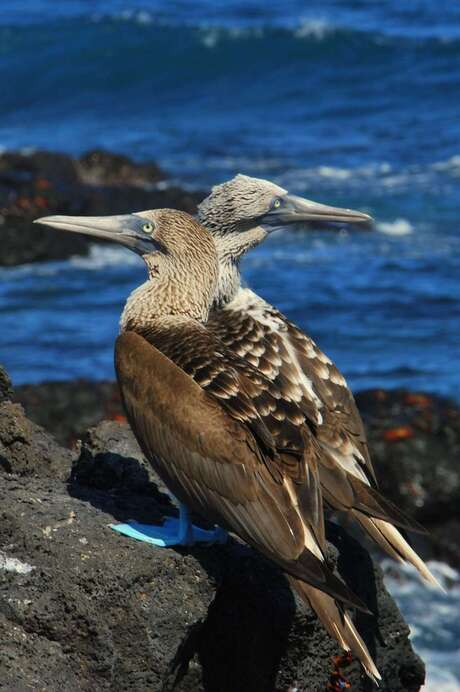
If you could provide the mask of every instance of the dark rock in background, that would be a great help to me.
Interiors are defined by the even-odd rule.
[[[7,152],[0,155],[0,265],[12,266],[23,263],[66,258],[75,254],[87,254],[90,240],[76,234],[60,233],[51,229],[32,224],[33,220],[41,216],[53,214],[92,215],[118,214],[158,207],[171,207],[194,213],[198,202],[204,197],[206,193],[192,193],[168,184],[166,174],[154,163],[135,163],[127,157],[95,149],[76,160],[68,155],[42,151],[26,154],[14,152]]]
[[[44,476],[63,480],[69,477],[73,455],[70,450],[60,447],[53,437],[39,426],[28,419],[25,415],[22,406],[9,401],[0,402],[0,476],[4,473],[20,476]]]
[[[8,374],[2,365],[0,363],[0,402],[7,400],[11,398],[13,392],[12,388],[12,384]]]
[[[126,185],[142,187],[165,180],[168,176],[154,163],[135,163],[128,157],[123,155],[110,153],[103,150],[91,150],[85,154],[78,160],[77,165],[79,176],[82,182],[94,185]]]
[[[439,396],[400,390],[389,391],[371,390],[357,395],[356,399],[366,426],[372,458],[383,493],[402,509],[419,521],[430,532],[427,537],[413,536],[414,546],[427,558],[446,561],[460,569],[460,408],[455,402]]]
[[[349,683],[356,692],[374,690],[356,661],[349,663],[309,609],[295,600],[282,573],[255,552],[233,539],[228,545],[186,550],[160,550],[116,534],[108,525],[131,518],[151,522],[176,511],[153,472],[149,470],[127,427],[107,420],[88,433],[74,455],[56,443],[44,431],[25,419],[18,405],[6,402],[0,406],[0,436],[21,440],[19,458],[5,445],[10,467],[0,471],[0,632],[0,689],[55,692],[59,691],[102,690],[144,692],[293,692],[321,692],[331,681]],[[374,566],[367,552],[340,528],[329,525],[330,557],[341,575],[379,617],[358,615],[357,623],[384,677],[380,689],[389,692],[416,692],[424,682],[424,667],[409,644],[407,627],[382,582],[380,569]],[[69,471],[73,460],[70,483],[63,482],[62,469]],[[46,459],[51,453],[53,466]]]
[[[116,383],[105,381],[97,382],[81,379],[80,380],[47,382],[36,385],[23,385],[15,388],[14,400],[23,405],[31,419],[51,432],[60,443],[67,445],[71,445],[81,438],[87,429],[105,419],[124,421],[125,417],[123,411],[118,387]]]

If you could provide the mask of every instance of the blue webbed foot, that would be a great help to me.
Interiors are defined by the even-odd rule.
[[[123,524],[114,524],[110,525],[112,529],[122,534],[154,545],[158,547],[181,546],[191,546],[197,543],[214,544],[218,543],[221,544],[226,543],[228,536],[227,532],[218,527],[212,530],[204,530],[192,524],[189,518],[188,511],[181,505],[179,519],[168,517],[162,526],[143,524],[133,521]]]
[[[228,537],[227,532],[218,527],[212,530],[205,530],[192,524],[191,528],[191,532],[184,535],[181,531],[181,524],[179,520],[172,518],[167,518],[162,526],[143,524],[133,521],[123,524],[111,524],[110,527],[121,534],[134,538],[138,540],[150,543],[158,547],[181,546],[189,546],[199,543],[215,544],[217,543],[221,544],[225,543]]]

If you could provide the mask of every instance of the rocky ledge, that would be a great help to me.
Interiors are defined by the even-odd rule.
[[[58,153],[39,151],[29,153],[7,152],[0,154],[0,265],[8,266],[37,261],[63,259],[75,254],[87,254],[89,245],[89,240],[75,234],[56,234],[54,230],[31,224],[36,217],[53,214],[90,215],[118,214],[152,208],[170,207],[194,213],[198,203],[207,193],[191,193],[171,184],[166,173],[154,163],[137,163],[125,156],[114,154],[101,150],[93,150],[78,158]]]
[[[123,537],[110,530],[110,523],[132,519],[155,522],[176,511],[159,479],[151,472],[125,423],[115,420],[101,422],[70,450],[60,445],[48,432],[27,418],[21,405],[12,401],[8,377],[0,371],[0,592],[0,688],[15,692],[101,690],[147,692],[318,692],[350,688],[355,691],[371,691],[374,685],[363,675],[356,661],[348,661],[318,622],[314,614],[293,596],[282,573],[257,554],[233,538],[227,545],[186,550],[159,550]],[[328,524],[329,558],[342,577],[364,600],[375,616],[357,615],[356,622],[384,677],[380,690],[416,692],[424,683],[424,666],[410,646],[408,628],[382,582],[382,576],[364,548],[339,527]]]

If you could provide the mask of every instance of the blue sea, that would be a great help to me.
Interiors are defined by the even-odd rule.
[[[445,0],[313,1],[173,0],[3,0],[0,9],[0,148],[28,150],[43,148],[78,154],[98,146],[142,160],[154,159],[183,187],[205,189],[240,172],[273,180],[295,193],[322,202],[361,209],[374,214],[378,225],[375,234],[281,231],[247,257],[242,268],[247,282],[309,332],[339,366],[354,389],[401,386],[460,397],[460,3]],[[143,263],[123,249],[97,245],[87,257],[0,270],[0,358],[17,384],[78,377],[113,378],[112,348],[124,299],[144,279]],[[443,661],[430,670],[429,690],[460,691],[459,673]],[[457,618],[455,646],[460,649]]]
[[[366,2],[359,0],[252,2],[233,0],[149,0],[8,0],[0,8],[0,147],[11,149],[45,148],[79,154],[93,147],[104,147],[143,160],[154,159],[182,185],[205,189],[240,172],[274,180],[291,191],[319,201],[370,211],[378,221],[376,234],[288,231],[275,235],[246,259],[243,272],[248,283],[307,330],[343,371],[354,389],[403,386],[460,397],[460,3],[427,0]],[[129,291],[143,279],[143,264],[118,248],[96,247],[89,259],[0,270],[0,357],[17,383],[81,377],[113,378],[112,346],[122,305]]]
[[[243,271],[249,284],[307,329],[344,372],[353,388],[405,386],[460,397],[460,3],[427,0],[366,2],[334,0],[263,2],[228,0],[169,1],[137,0],[8,0],[0,7],[0,146],[7,149],[40,147],[78,154],[92,147],[104,147],[143,160],[154,159],[183,185],[203,189],[241,172],[274,180],[291,191],[319,201],[371,211],[377,220],[378,232],[372,235],[293,232],[279,233],[247,257]],[[123,301],[144,276],[142,264],[122,250],[98,246],[89,259],[0,270],[0,360],[5,362],[17,384],[80,376],[112,378],[112,346]]]

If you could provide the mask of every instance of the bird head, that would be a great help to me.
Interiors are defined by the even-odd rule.
[[[156,291],[158,300],[170,301],[171,305],[163,305],[165,311],[170,310],[169,314],[185,312],[190,304],[190,314],[193,308],[198,307],[193,315],[202,318],[207,312],[216,288],[218,272],[218,262],[215,244],[209,232],[187,213],[169,209],[155,209],[124,215],[94,217],[76,216],[49,216],[40,218],[33,222],[62,230],[84,234],[96,238],[115,242],[130,249],[142,257],[147,266],[150,279]]]
[[[219,258],[220,270],[218,289],[215,304],[221,306],[227,303],[234,297],[240,282],[238,263],[240,259],[247,251],[261,242],[272,232],[293,224],[300,224],[308,228],[340,228],[344,226],[355,226],[362,229],[369,229],[372,225],[372,217],[362,212],[330,206],[292,195],[286,190],[269,181],[239,174],[231,180],[213,187],[210,195],[202,201],[198,208],[198,220],[213,234]]]
[[[231,233],[244,232],[251,228],[260,227],[265,231],[265,235],[274,230],[280,229],[291,224],[301,224],[309,228],[316,228],[354,226],[368,230],[372,224],[372,217],[362,212],[322,204],[297,196],[289,194],[288,191],[269,181],[240,174],[231,180],[213,187],[210,195],[202,201],[198,208],[198,218],[214,235],[222,237]]]

